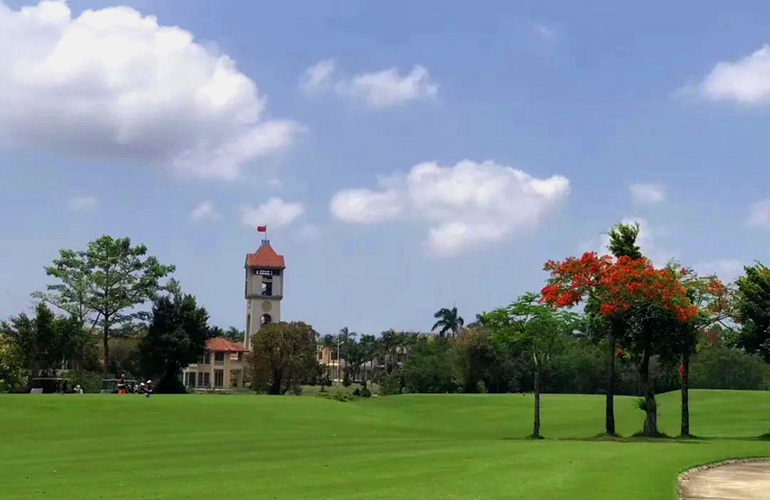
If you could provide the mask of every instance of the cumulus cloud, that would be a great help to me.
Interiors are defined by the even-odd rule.
[[[718,62],[707,76],[695,87],[685,87],[684,91],[696,94],[711,100],[720,101],[730,101],[745,105],[758,105],[770,103],[770,46],[764,44],[760,49],[749,55],[735,61],[724,61]]]
[[[280,198],[273,197],[257,207],[246,206],[242,208],[241,217],[243,223],[250,226],[268,225],[274,227],[280,227],[288,225],[304,213],[305,209],[302,203],[296,202],[287,202]]]
[[[770,199],[765,199],[752,204],[747,222],[747,225],[766,229],[770,229]]]
[[[665,201],[666,196],[665,189],[661,184],[651,183],[640,183],[636,184],[633,184],[630,188],[632,196],[635,202],[643,204],[656,204]]]
[[[214,208],[214,204],[209,201],[205,201],[200,203],[191,211],[190,215],[190,219],[195,222],[206,220],[212,220],[218,218],[218,215]]]
[[[195,177],[233,179],[246,164],[287,147],[303,128],[293,121],[264,119],[266,101],[254,81],[239,71],[231,58],[195,42],[192,33],[178,27],[159,25],[157,19],[127,7],[87,10],[75,18],[64,1],[44,1],[35,6],[12,10],[0,1],[0,145],[31,148],[99,159],[116,159],[153,164]]]
[[[438,86],[432,79],[428,70],[420,65],[415,65],[409,73],[401,74],[397,68],[390,68],[379,71],[357,74],[350,77],[333,78],[336,68],[336,62],[331,58],[317,63],[306,70],[300,83],[303,89],[310,92],[331,91],[340,96],[353,98],[362,102],[372,109],[379,109],[401,105],[413,101],[435,97],[438,92]]]
[[[85,195],[83,196],[77,196],[69,198],[67,202],[68,209],[72,212],[93,212],[98,208],[99,202],[97,198],[89,195]]]
[[[302,88],[310,92],[314,92],[327,89],[330,87],[333,73],[336,67],[336,63],[334,59],[327,59],[318,62],[310,67],[306,70],[301,81]]]
[[[366,224],[376,223],[395,219],[402,213],[403,209],[399,192],[393,189],[380,191],[363,188],[358,189],[349,189],[340,191],[333,196],[330,205],[331,213],[340,220],[351,223]]]
[[[370,224],[396,219],[414,218],[428,222],[428,234],[424,244],[431,253],[441,256],[454,256],[483,245],[498,242],[516,233],[535,228],[561,202],[568,196],[570,190],[568,178],[557,175],[544,179],[536,178],[520,170],[487,161],[482,163],[465,160],[451,166],[442,166],[432,162],[417,164],[406,175],[397,175],[380,181],[380,189],[350,189],[337,192],[330,204],[331,213],[342,221],[361,224]]]

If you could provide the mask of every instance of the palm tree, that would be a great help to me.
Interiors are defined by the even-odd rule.
[[[457,307],[453,307],[452,309],[443,308],[434,314],[434,318],[437,318],[437,322],[433,326],[431,330],[432,332],[439,328],[439,336],[443,338],[449,331],[454,337],[458,333],[460,328],[464,325],[464,319],[458,315]]]
[[[371,335],[362,335],[359,342],[359,346],[361,350],[364,364],[363,367],[363,387],[366,387],[367,377],[367,370],[366,363],[368,363],[373,371],[373,359],[375,358],[377,351],[377,340],[375,336]]]

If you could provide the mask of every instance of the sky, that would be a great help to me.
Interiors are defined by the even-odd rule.
[[[261,242],[255,226],[266,224],[271,245],[287,259],[282,320],[304,320],[324,334],[344,328],[373,335],[389,328],[427,331],[438,308],[456,306],[467,320],[544,286],[543,262],[605,248],[607,228],[622,221],[640,222],[642,251],[659,265],[673,258],[701,273],[734,280],[745,264],[766,260],[770,234],[770,144],[765,135],[770,125],[770,8],[763,2],[648,2],[633,5],[626,2],[512,2],[396,1],[274,2],[178,0],[31,2],[0,0],[0,319],[32,309],[30,294],[51,283],[44,270],[63,248],[82,249],[99,235],[127,236],[164,262],[176,265],[175,278],[206,307],[215,325],[244,327],[243,264]]]

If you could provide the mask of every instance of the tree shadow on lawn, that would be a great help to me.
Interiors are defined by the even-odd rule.
[[[663,434],[659,436],[655,437],[646,436],[639,434],[628,436],[611,436],[603,433],[594,436],[586,437],[558,437],[554,438],[542,437],[534,440],[531,436],[513,437],[504,437],[499,439],[506,441],[538,441],[542,440],[547,441],[602,442],[629,443],[655,443],[678,444],[706,444],[713,441],[770,441],[770,433],[755,437],[747,436],[743,437],[737,436],[696,436],[692,435],[687,437],[678,436],[674,437]]]

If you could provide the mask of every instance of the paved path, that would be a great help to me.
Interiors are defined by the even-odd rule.
[[[705,469],[688,474],[680,480],[680,500],[770,500],[770,462],[755,461],[734,463]]]

